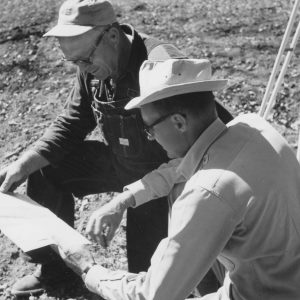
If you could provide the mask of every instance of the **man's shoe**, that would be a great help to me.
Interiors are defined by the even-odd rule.
[[[65,265],[63,261],[56,261],[48,264],[39,265],[33,274],[25,276],[17,281],[12,287],[11,291],[12,295],[17,296],[28,296],[40,294],[46,291],[46,289],[52,289],[61,285],[65,285],[69,283],[80,282],[82,281],[81,278],[72,271]]]
[[[44,285],[41,279],[33,274],[24,277],[18,280],[12,287],[11,291],[12,295],[17,296],[26,296],[37,295],[42,293],[46,290],[45,289]]]

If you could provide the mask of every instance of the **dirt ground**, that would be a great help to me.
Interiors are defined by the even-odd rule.
[[[215,77],[230,79],[228,88],[217,95],[218,99],[224,103],[234,115],[246,112],[257,112],[259,108],[288,20],[294,1],[282,0],[210,0],[206,1],[192,0],[187,1],[177,0],[155,0],[147,2],[135,0],[113,0],[120,23],[131,23],[139,30],[164,40],[174,43],[190,57],[199,58],[208,57],[212,62]],[[54,38],[42,38],[43,33],[56,23],[59,0],[1,0],[0,5],[0,124],[0,162],[2,167],[15,160],[20,154],[40,137],[44,130],[61,110],[72,85],[75,73],[75,66],[63,64],[57,42]],[[299,89],[300,70],[298,46],[285,76],[284,81],[268,120],[286,137],[292,148],[296,151],[298,132]],[[0,299],[11,299],[10,288],[14,281],[36,267],[23,261],[21,251],[1,234],[0,251]],[[102,249],[97,245],[93,244],[93,251],[98,261],[105,264],[109,267],[126,269],[126,242],[124,234],[125,221],[109,249]],[[92,195],[76,201],[77,229],[84,233],[86,221],[91,211],[112,198],[113,194]],[[71,286],[50,290],[45,294],[30,299],[100,299],[84,289],[81,284],[77,283]],[[18,190],[24,193],[24,185]]]

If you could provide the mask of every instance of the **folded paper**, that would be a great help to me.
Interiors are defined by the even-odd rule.
[[[48,209],[40,205],[25,195],[15,194],[8,194],[0,193],[0,230],[12,241],[19,247],[26,252],[50,245],[55,245],[64,249],[76,246],[85,245],[90,243],[86,238],[60,219]]]

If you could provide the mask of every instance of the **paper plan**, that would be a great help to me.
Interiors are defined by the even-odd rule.
[[[90,242],[78,232],[60,219],[48,209],[40,205],[25,195],[0,193],[0,230],[12,241],[25,252],[29,251],[50,245],[56,245],[66,249],[68,246],[89,244]]]

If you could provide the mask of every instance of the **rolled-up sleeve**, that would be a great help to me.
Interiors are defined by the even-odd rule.
[[[92,268],[87,275],[86,280],[86,286],[92,291],[99,294],[106,299],[111,300],[119,300],[123,299],[132,300],[164,300],[168,299],[177,300],[185,299],[204,276],[226,244],[231,236],[237,223],[236,216],[236,212],[224,201],[210,192],[202,188],[198,188],[183,193],[176,201],[173,206],[170,227],[169,236],[160,243],[151,260],[151,265],[146,273],[133,274],[122,271],[117,271],[113,272],[97,266]]]

